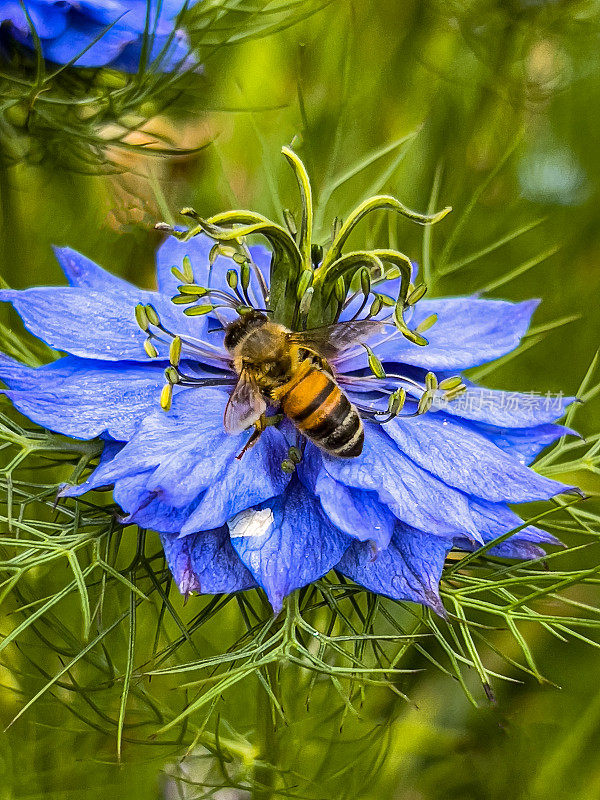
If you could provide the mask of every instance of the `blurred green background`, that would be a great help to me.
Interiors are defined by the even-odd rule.
[[[178,220],[177,209],[190,204],[205,216],[233,207],[248,207],[280,220],[282,208],[296,206],[294,178],[279,152],[291,141],[310,172],[324,241],[333,221],[374,191],[394,194],[413,209],[452,205],[455,211],[423,239],[423,228],[385,215],[360,230],[368,242],[393,243],[427,268],[431,294],[463,294],[490,289],[491,296],[513,299],[544,298],[534,320],[537,331],[519,355],[480,377],[488,386],[575,394],[600,342],[600,226],[597,221],[600,198],[600,4],[586,0],[478,0],[471,2],[420,0],[341,0],[324,4],[303,3],[293,25],[270,35],[213,47],[199,40],[205,72],[152,127],[182,147],[206,146],[193,156],[168,158],[115,152],[123,171],[113,175],[83,175],[62,166],[19,164],[2,169],[0,272],[15,287],[62,282],[50,245],[70,245],[115,272],[145,286],[153,283],[153,254],[161,239],[152,226],[159,219]],[[288,797],[389,799],[400,800],[586,800],[600,796],[598,651],[577,641],[563,642],[533,629],[528,639],[550,684],[497,682],[497,704],[472,708],[457,683],[414,657],[415,674],[402,683],[412,703],[375,692],[340,734],[340,719],[324,693],[307,711],[289,676],[289,725],[278,728],[276,761],[288,772]],[[125,745],[122,765],[116,763],[114,741],[69,712],[70,696],[57,687],[0,737],[0,798],[102,798],[112,794],[138,799],[203,797],[209,791],[165,776],[182,772],[175,765],[189,743]],[[25,665],[12,671],[16,651],[0,667],[0,715],[6,723],[39,686],[39,674]],[[256,687],[252,679],[231,700],[227,717],[253,743],[252,712]],[[599,431],[600,407],[593,401],[578,413],[577,425],[584,434]],[[53,673],[59,662],[38,643],[37,662]],[[579,476],[589,494],[598,494],[598,476],[591,470]],[[203,774],[203,762],[182,768],[192,783]],[[138,646],[142,651],[151,626],[139,621]],[[75,601],[63,611],[65,623],[79,618]],[[114,642],[116,662],[127,643],[123,636]],[[246,797],[233,788],[216,797]]]

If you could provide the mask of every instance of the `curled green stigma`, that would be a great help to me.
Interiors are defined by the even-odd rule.
[[[273,314],[273,320],[293,330],[318,327],[336,322],[352,296],[360,292],[363,301],[356,318],[367,308],[368,317],[377,317],[385,306],[392,308],[389,320],[411,342],[425,347],[427,341],[418,329],[411,330],[404,317],[406,311],[415,305],[427,289],[422,285],[416,287],[411,283],[413,266],[408,256],[392,248],[346,251],[346,243],[359,222],[375,211],[391,211],[421,225],[436,224],[452,210],[448,207],[429,215],[413,211],[391,195],[377,195],[366,200],[354,209],[345,221],[335,218],[328,245],[313,240],[321,233],[314,230],[313,194],[308,174],[299,156],[288,146],[281,151],[295,173],[301,201],[301,217],[283,209],[285,228],[254,211],[233,210],[205,218],[188,206],[180,212],[195,223],[184,233],[160,222],[157,227],[184,242],[202,233],[216,240],[209,257],[212,266],[220,255],[233,263],[234,267],[228,270],[226,282],[232,295],[224,298],[225,293],[195,285],[189,260],[175,274],[185,278],[174,303],[191,306],[184,312],[191,316],[208,312],[205,305],[195,306],[199,299],[207,295],[215,309],[221,305],[254,307],[249,292],[254,275],[262,293],[260,303]],[[266,239],[272,251],[269,289],[251,255],[248,239],[256,236]],[[378,285],[396,279],[401,280],[395,301],[375,290]]]
[[[357,323],[355,329],[366,331],[365,324],[372,321],[385,340],[399,333],[414,344],[425,348],[429,342],[423,335],[438,319],[433,313],[410,328],[414,306],[425,296],[427,286],[413,283],[414,266],[409,256],[392,247],[349,250],[345,246],[358,223],[375,210],[392,211],[420,224],[429,225],[438,222],[449,212],[449,207],[431,215],[414,212],[389,195],[375,196],[360,204],[345,221],[335,218],[329,242],[323,245],[313,240],[314,219],[310,181],[302,161],[290,148],[283,148],[283,154],[294,171],[301,199],[301,215],[283,210],[285,228],[254,211],[235,210],[204,218],[190,206],[180,212],[194,223],[184,232],[168,229],[182,243],[198,235],[206,235],[215,241],[210,250],[208,279],[225,266],[224,273],[213,286],[197,283],[190,257],[185,255],[181,267],[173,266],[172,273],[180,282],[172,303],[184,306],[183,313],[189,317],[213,315],[223,330],[232,319],[220,310],[234,311],[240,316],[259,311],[294,333]],[[356,408],[364,418],[384,425],[395,418],[419,415],[458,396],[465,388],[458,378],[440,384],[432,372],[421,382],[404,375],[388,375],[382,361],[368,344],[358,341],[366,351],[370,375],[343,378],[348,383],[366,381],[387,400],[386,405],[369,406],[357,402]],[[162,408],[169,409],[174,386],[193,385],[198,379],[183,373],[180,367],[185,341],[162,326],[153,306],[142,306],[136,314],[140,328],[147,333],[147,353],[157,353],[157,342],[169,337],[169,366],[165,372],[166,385],[161,398]],[[266,239],[271,251],[269,285],[252,255],[250,244],[258,235]],[[283,471],[294,472],[301,451],[290,451],[281,464]],[[409,394],[412,406],[408,412],[404,410]],[[233,370],[231,362],[224,361],[225,369]],[[389,336],[383,332],[388,324],[391,329]]]

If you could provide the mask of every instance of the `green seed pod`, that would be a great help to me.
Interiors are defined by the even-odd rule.
[[[250,264],[246,261],[241,265],[240,272],[240,278],[243,292],[246,292],[249,286],[250,282]]]
[[[185,276],[181,270],[179,270],[176,266],[172,266],[174,267],[171,267],[171,272],[177,279],[180,283],[184,284],[187,282]]]
[[[209,253],[209,264],[212,266],[220,253],[220,247],[219,243],[215,243],[211,249]]]
[[[418,404],[417,413],[419,415],[426,413],[431,407],[433,403],[433,395],[426,391],[421,397]]]
[[[147,355],[151,358],[156,358],[158,355],[158,351],[152,343],[149,338],[144,341],[144,349]]]
[[[444,395],[444,400],[450,402],[452,401],[465,392],[467,388],[466,385],[461,383],[460,385],[452,389],[445,392]]]
[[[371,305],[368,316],[371,317],[375,317],[381,310],[383,306],[383,303],[380,295],[376,295],[374,300]]]
[[[400,413],[405,404],[406,398],[406,390],[402,387],[394,392],[389,398],[388,407],[388,412],[395,416]]]
[[[165,378],[167,382],[174,385],[180,383],[181,377],[177,369],[173,366],[170,366],[165,369]]]
[[[302,271],[298,282],[296,295],[298,300],[301,300],[304,295],[308,289],[312,286],[313,278],[313,274],[312,270],[307,269]]]
[[[235,290],[238,285],[238,275],[237,271],[233,269],[229,269],[226,274],[226,279],[228,284],[231,289]]]
[[[200,297],[204,296],[208,293],[208,289],[197,284],[183,284],[178,286],[179,292],[184,295],[192,295]]]
[[[415,287],[410,290],[406,301],[407,305],[412,306],[416,304],[427,292],[427,287],[425,284],[421,284]]]
[[[166,411],[170,410],[172,399],[173,390],[173,386],[170,382],[164,385],[164,386],[161,392],[160,399],[160,404],[162,409]]]
[[[214,307],[211,303],[210,305],[202,305],[194,306],[184,309],[184,314],[187,316],[199,316],[204,315],[208,313],[214,309]]]
[[[140,303],[136,305],[135,310],[135,317],[137,322],[139,326],[142,331],[147,332],[149,326],[149,322],[144,305]]]
[[[369,367],[374,375],[379,378],[385,378],[386,374],[380,360],[373,352],[371,348],[367,345],[363,345],[367,351],[368,357],[368,361]]]
[[[172,341],[170,347],[169,352],[169,356],[170,364],[175,367],[180,363],[182,344],[180,336],[175,336]]]
[[[426,387],[428,392],[435,392],[438,388],[438,380],[436,375],[432,372],[428,372],[425,377],[425,381]]]
[[[343,303],[346,297],[346,289],[345,282],[343,277],[339,277],[335,284],[335,296],[339,303]]]
[[[183,274],[187,283],[194,283],[194,275],[190,258],[186,255],[183,259],[182,265],[183,269]]]
[[[145,309],[146,316],[151,325],[158,326],[160,325],[160,319],[158,314],[155,308],[150,304],[146,304]]]
[[[390,307],[394,306],[397,302],[395,300],[387,295],[378,293],[375,297],[379,298],[383,306]]]
[[[300,301],[299,311],[301,315],[308,315],[311,306],[315,288],[311,287],[306,290]]]
[[[422,346],[426,346],[429,344],[428,340],[415,331],[410,330],[405,324],[403,327],[398,326],[404,336],[410,341],[417,345]]]
[[[419,333],[423,332],[429,329],[437,322],[438,316],[437,314],[431,314],[418,325],[416,326],[415,330]]]
[[[360,272],[360,277],[361,289],[365,297],[368,297],[371,291],[371,280],[369,272],[367,268],[362,268]]]
[[[235,247],[221,243],[218,243],[217,246],[218,255],[221,255],[226,258],[230,259],[234,259],[238,252]]]
[[[462,379],[458,376],[452,376],[454,377],[447,378],[443,380],[439,383],[439,388],[444,391],[449,390],[455,389],[462,384]]]

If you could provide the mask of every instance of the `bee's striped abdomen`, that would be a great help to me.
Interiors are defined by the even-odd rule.
[[[362,452],[364,437],[362,422],[356,409],[329,375],[315,366],[282,396],[281,401],[282,410],[296,425],[303,433],[319,447],[333,455],[349,458],[358,456]]]

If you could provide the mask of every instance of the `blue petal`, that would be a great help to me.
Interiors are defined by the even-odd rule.
[[[107,30],[105,25],[85,18],[79,14],[70,14],[67,28],[61,36],[43,41],[43,51],[45,58],[56,63],[64,64],[79,56],[74,63],[79,67],[97,67],[106,65],[114,61],[128,43],[137,38],[137,33],[128,29],[121,23],[117,23]],[[99,35],[99,40],[92,44]]]
[[[171,533],[179,535],[182,526],[198,504],[200,497],[185,506],[176,507],[168,503],[156,492],[148,490],[147,483],[151,472],[145,472],[122,477],[116,482],[113,491],[113,497],[116,503],[127,512],[119,518],[125,524],[134,523],[144,528],[148,528],[163,533]],[[101,480],[96,471],[89,479],[89,483],[97,483]]]
[[[537,558],[546,552],[538,545],[543,544],[559,545],[563,544],[553,535],[533,525],[529,525],[516,533],[504,542],[492,548],[488,554],[508,558],[520,558],[524,559]],[[473,506],[472,512],[479,525],[484,542],[486,543],[522,525],[523,521],[510,509],[503,505],[482,503],[478,503]],[[457,539],[454,544],[456,548],[468,551],[476,550],[478,546],[464,539]]]
[[[182,242],[169,235],[156,252],[156,269],[158,290],[165,295],[172,296],[178,293],[178,287],[181,281],[172,274],[172,267],[176,267],[181,270],[184,257],[189,257],[193,269],[195,282],[202,286],[228,290],[226,278],[226,272],[232,266],[232,262],[222,256],[218,256],[211,269],[208,255],[216,242],[204,234],[200,234],[186,242]]]
[[[155,530],[161,533],[180,534],[181,528],[200,501],[200,497],[184,507],[175,507],[161,500],[157,493],[147,490],[148,471],[120,478],[113,489],[113,497],[117,505],[129,511],[119,518],[122,523],[127,524],[135,523],[144,528]],[[103,477],[110,463],[123,446],[123,443],[113,443],[118,446],[105,447],[98,467],[83,484],[76,486],[63,486],[59,493],[59,497],[78,497],[92,490],[104,490],[108,488],[107,480]]]
[[[44,56],[51,61],[63,64],[79,56],[75,62],[77,66],[96,67],[109,64],[114,68],[129,71],[137,71],[144,41],[148,5],[145,0],[133,3],[113,0],[109,3],[101,3],[84,0],[77,2],[44,2],[29,0],[28,9],[37,32],[41,39]],[[189,55],[189,46],[185,32],[181,30],[173,30],[174,24],[171,20],[181,11],[181,4],[166,0],[160,5],[160,15],[157,19],[158,0],[152,0],[149,7],[150,11],[148,28],[151,39],[150,58],[161,71],[168,71],[180,66],[187,68],[195,63]],[[33,47],[33,41],[25,15],[19,5],[11,0],[2,10],[0,19],[10,19],[15,27],[13,33],[17,39],[29,47]],[[161,54],[160,62],[155,60]]]
[[[504,558],[526,560],[538,558],[545,555],[545,549],[529,541],[521,539],[517,535],[486,552],[486,555],[494,556]],[[465,539],[455,540],[455,549],[470,552],[477,550],[477,546]]]
[[[139,291],[136,287],[123,279],[110,273],[85,256],[70,247],[54,247],[54,252],[57,260],[71,286],[85,288],[97,291],[109,291],[113,293],[123,293],[128,294]]]
[[[174,70],[184,70],[193,67],[196,63],[190,48],[190,44],[186,33],[182,30],[176,30],[160,35],[154,35],[152,39],[152,46],[147,57],[147,65],[156,71],[165,72],[170,72]],[[139,36],[137,40],[128,44],[111,63],[112,68],[131,73],[136,72],[140,66],[140,60],[142,55],[143,37]]]
[[[222,464],[239,452],[245,440],[244,436],[228,436],[223,429],[223,410],[227,400],[227,394],[212,388],[184,389],[174,396],[171,410],[167,413],[159,409],[148,415],[120,454],[97,478],[105,484],[109,484],[123,477],[140,473],[153,472],[159,467],[163,468],[165,482],[170,478],[173,485],[162,489],[175,506],[185,506],[196,498],[200,491],[210,485]],[[193,469],[198,473],[194,478]],[[194,479],[190,485],[190,476]]]
[[[233,545],[241,559],[265,591],[275,613],[281,609],[283,598],[293,591],[325,575],[340,559],[350,540],[330,524],[313,496],[308,493],[298,479],[294,478],[284,494],[241,515],[229,522]]]
[[[471,511],[472,517],[480,532],[482,541],[485,543],[521,526],[524,522],[518,515],[507,506],[503,504],[474,500],[471,505]],[[536,543],[543,542],[555,544],[561,544],[557,538],[533,525],[529,525],[515,534],[519,539]]]
[[[67,26],[67,8],[55,3],[48,9],[44,5],[29,1],[27,8],[37,35],[42,39],[55,37],[61,35]],[[8,20],[25,36],[31,37],[29,23],[19,0],[5,0],[2,4],[0,10],[0,22]]]
[[[345,533],[361,541],[371,541],[378,550],[387,547],[392,536],[396,520],[385,505],[379,502],[375,493],[349,487],[333,479],[323,467],[321,455],[315,446],[308,442],[301,464],[298,469],[299,477],[307,488],[319,498],[323,510],[334,525]]]
[[[455,417],[501,428],[523,428],[547,424],[553,422],[564,414],[566,408],[577,399],[573,397],[565,397],[561,395],[543,396],[534,392],[526,393],[487,389],[482,387],[468,386],[464,394],[449,403],[443,404],[442,408],[444,412]]]
[[[357,583],[369,590],[399,600],[407,600],[427,605],[443,617],[445,613],[439,594],[439,582],[446,555],[451,547],[450,543],[407,526],[398,524],[388,548],[375,554],[367,543],[352,543],[336,568]]]
[[[441,536],[453,536],[466,535],[481,542],[479,533],[470,516],[468,497],[418,466],[407,457],[377,424],[365,423],[365,442],[362,454],[358,458],[342,459],[327,455],[323,456],[324,467],[335,480],[348,486],[375,493],[382,504],[386,505],[398,519],[416,528]]]
[[[456,420],[435,413],[402,419],[398,417],[384,426],[384,430],[410,459],[449,485],[462,491],[491,501],[521,503],[550,498],[571,488],[537,474],[514,458],[501,450],[482,435],[462,425]]]
[[[167,413],[159,410],[147,416],[131,440],[111,462],[96,470],[90,480],[96,485],[115,484],[115,499],[129,515],[127,519],[158,529],[173,530],[176,525],[184,534],[219,527],[232,515],[282,492],[289,482],[289,475],[280,468],[289,446],[279,430],[270,427],[241,459],[236,459],[248,437],[247,432],[236,437],[226,434],[223,427],[223,414],[228,395],[213,389],[192,389],[179,392],[174,398],[171,411]],[[134,482],[133,476],[143,476]]]
[[[34,370],[0,354],[0,379],[10,387],[5,393],[19,411],[36,423],[59,433],[83,439],[90,439],[105,433],[118,440],[128,440],[142,419],[159,405],[160,394],[164,381],[164,369],[159,365],[151,363],[146,365],[124,362],[114,365],[110,362],[95,361],[68,356]]]
[[[463,370],[498,358],[514,350],[527,330],[531,316],[539,301],[532,300],[516,304],[504,301],[465,297],[420,300],[409,323],[412,329],[432,314],[438,314],[438,321],[425,333],[430,344],[422,347],[411,343],[398,331],[374,339],[371,346],[380,360],[412,365],[430,370]],[[362,354],[339,360],[342,370],[347,371],[365,366],[365,356]]]
[[[578,432],[561,425],[549,423],[531,427],[507,429],[491,426],[477,425],[475,429],[480,431],[498,447],[518,459],[525,464],[529,464],[549,445],[564,435],[578,436]]]
[[[77,287],[42,287],[23,290],[0,290],[0,301],[12,302],[28,330],[54,348],[77,356],[113,361],[130,360],[149,362],[148,357],[143,347],[146,336],[137,323],[135,317],[135,305],[140,302],[153,304],[166,327],[173,332],[201,337],[206,325],[202,318],[188,318],[166,298],[159,294],[131,286],[128,292],[105,289],[101,292]],[[167,346],[157,345],[164,359],[167,355]]]
[[[165,32],[164,25],[168,25],[170,20],[177,16],[181,11],[184,4],[181,0],[122,0],[110,0],[110,2],[98,2],[98,0],[78,0],[77,5],[87,17],[107,25],[120,18],[121,24],[139,33],[143,33],[146,29],[148,10],[149,12],[149,30],[153,31],[158,27],[159,32]],[[156,12],[158,7],[160,11],[157,21]]]
[[[193,591],[211,594],[237,592],[255,587],[256,583],[237,555],[231,544],[227,528],[223,527],[216,530],[207,531],[191,536],[180,538],[171,534],[161,534],[161,539],[169,567],[182,594],[187,595]]]
[[[211,525],[223,524],[234,515],[271,497],[281,494],[289,482],[289,474],[283,471],[281,464],[288,454],[288,443],[279,431],[271,429],[264,432],[259,443],[251,448],[241,459],[233,458],[229,460],[207,490],[198,506],[189,517],[181,529],[182,535],[207,528]],[[155,474],[151,482],[153,486],[160,485]]]

